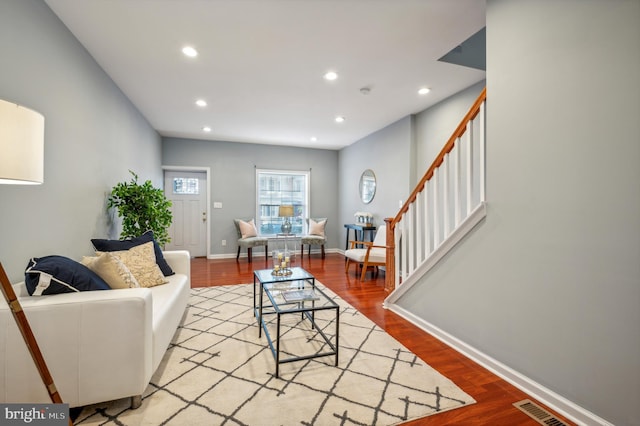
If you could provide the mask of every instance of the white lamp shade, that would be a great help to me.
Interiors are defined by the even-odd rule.
[[[0,100],[0,184],[39,184],[43,182],[44,147],[44,118],[40,113],[11,102]]]

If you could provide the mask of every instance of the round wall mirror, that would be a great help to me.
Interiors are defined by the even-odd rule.
[[[359,191],[360,197],[363,203],[367,204],[371,202],[375,196],[376,190],[376,179],[375,175],[373,171],[367,168],[362,174],[360,178],[359,187]]]

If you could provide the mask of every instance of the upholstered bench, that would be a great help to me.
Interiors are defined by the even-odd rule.
[[[236,259],[239,259],[241,248],[247,248],[248,263],[252,263],[252,248],[254,247],[265,246],[265,257],[268,257],[268,238],[258,236],[257,230],[253,219],[247,222],[240,219],[234,219],[234,224],[236,228],[238,238],[237,242],[238,246],[237,255]]]
[[[308,227],[309,231],[308,234],[301,237],[301,256],[304,256],[304,246],[308,245],[308,254],[310,257],[311,250],[311,246],[320,246],[322,258],[325,258],[325,248],[326,240],[325,229],[327,221],[327,218],[310,218],[308,221]]]

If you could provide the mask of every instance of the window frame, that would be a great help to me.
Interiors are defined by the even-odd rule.
[[[306,220],[308,217],[310,209],[310,170],[268,169],[256,169],[255,177],[256,181],[255,204],[255,224],[259,234],[268,237],[275,236],[281,232],[280,227],[284,220],[274,215],[268,216],[262,214],[263,207],[267,206],[271,208],[275,208],[280,205],[294,205],[294,210],[297,214],[289,220],[292,224],[292,233],[298,235],[304,234],[307,225]],[[266,204],[261,202],[261,196],[264,191],[261,186],[261,178],[264,174],[274,177],[295,176],[304,178],[304,191],[282,190],[281,188],[277,190],[270,190],[273,194],[271,203]],[[304,192],[302,195],[302,200],[293,201],[293,194],[296,192]],[[289,198],[290,202],[286,202],[288,197],[281,194],[289,192]],[[267,226],[271,228],[270,232],[262,232]],[[264,219],[268,219],[269,225],[263,225]]]

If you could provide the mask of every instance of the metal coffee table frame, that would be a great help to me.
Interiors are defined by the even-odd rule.
[[[259,329],[259,337],[261,337],[263,329],[276,364],[275,377],[279,377],[279,364],[329,356],[335,356],[335,365],[338,366],[339,338],[339,306],[321,290],[315,286],[315,277],[300,267],[294,267],[290,276],[275,276],[271,274],[272,270],[254,270],[254,286],[253,290],[254,302],[254,316],[256,317]],[[285,359],[281,358],[280,346],[281,334],[281,316],[287,314],[295,314],[299,312],[304,320],[305,316],[311,322],[311,329],[315,329],[331,350],[318,353],[300,356],[293,356]],[[304,288],[307,282],[319,298],[323,299],[322,305],[318,306],[315,300],[305,300],[279,303],[271,292],[277,284],[292,283],[299,282],[298,288]],[[335,346],[331,340],[315,323],[315,311],[335,310],[336,321]],[[276,337],[272,339],[263,316],[276,313]],[[265,293],[271,305],[264,306],[264,297]],[[256,289],[260,293],[256,298]]]

